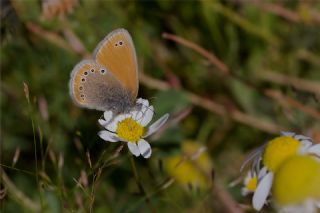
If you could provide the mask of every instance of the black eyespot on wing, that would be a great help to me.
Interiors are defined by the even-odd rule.
[[[79,90],[83,90],[83,86],[81,86],[80,85]]]
[[[85,78],[82,78],[81,81],[84,82],[85,82]]]
[[[92,74],[94,71],[94,69],[91,69]]]
[[[84,75],[88,75],[88,72],[86,71],[85,70]]]
[[[124,43],[121,41],[120,40],[119,45],[122,45]]]
[[[103,70],[102,68],[101,73],[104,74],[105,72],[104,68]]]

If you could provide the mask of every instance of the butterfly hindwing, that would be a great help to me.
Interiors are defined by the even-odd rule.
[[[79,106],[103,111],[107,110],[118,111],[123,111],[127,107],[131,105],[128,94],[126,90],[113,74],[106,69],[106,68],[92,60],[83,60],[75,66],[71,73],[71,77],[69,85],[70,89],[70,94],[74,102]]]

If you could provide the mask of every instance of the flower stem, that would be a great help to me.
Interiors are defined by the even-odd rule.
[[[130,159],[132,168],[134,174],[135,180],[141,194],[143,194],[146,200],[146,202],[151,212],[156,212],[156,211],[152,204],[150,199],[143,186],[138,175],[138,174],[135,163],[134,159],[134,155],[133,157],[132,155]]]

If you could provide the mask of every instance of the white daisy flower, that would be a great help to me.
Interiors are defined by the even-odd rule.
[[[299,155],[308,154],[313,155],[320,158],[320,144],[314,144],[311,138],[301,135],[297,135],[291,132],[282,132],[280,137],[278,137],[270,141],[263,146],[256,150],[245,163],[246,165],[249,161],[253,160],[252,166],[258,175],[258,179],[257,186],[254,192],[252,203],[253,207],[257,210],[260,210],[266,202],[268,196],[273,183],[274,173],[283,162],[290,157],[294,155]]]
[[[256,189],[257,183],[257,179],[258,179],[255,171],[249,170],[245,178],[244,179],[243,185],[244,185],[242,189],[242,195],[245,196],[249,194],[254,192]]]
[[[274,182],[272,188],[272,192],[274,201],[279,212],[288,213],[298,213],[302,212],[309,213],[317,213],[320,209],[320,163],[320,159],[316,157],[308,155],[297,155],[289,158],[281,165],[277,171],[274,176]]]
[[[104,119],[99,119],[98,122],[107,130],[101,130],[98,134],[103,140],[111,142],[116,142],[120,141],[127,142],[127,145],[131,153],[137,157],[141,155],[145,158],[149,158],[152,152],[150,144],[144,139],[154,133],[161,128],[163,124],[168,120],[169,114],[164,115],[151,125],[147,129],[146,127],[152,119],[154,114],[154,110],[153,106],[149,104],[148,100],[142,99],[141,98],[136,101],[137,105],[141,106],[140,110],[134,109],[127,113],[125,113],[114,116],[113,115],[112,111],[104,111]]]

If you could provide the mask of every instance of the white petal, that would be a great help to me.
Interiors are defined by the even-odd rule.
[[[139,120],[139,122],[143,127],[144,125],[144,127],[148,125],[152,119],[154,114],[154,110],[153,106],[151,106],[147,108],[145,112],[144,112],[141,120]]]
[[[136,100],[136,104],[139,104],[143,106],[148,107],[149,105],[149,101],[146,99],[139,98]]]
[[[152,105],[149,105],[149,101],[145,99],[138,99],[136,103],[141,106],[140,112],[141,110],[143,117],[145,116],[148,111],[149,114],[152,113],[151,119],[150,118],[149,122],[143,121],[139,122],[141,123],[141,125],[145,126],[150,122],[153,116],[153,112],[154,110]],[[148,117],[151,115],[146,116]],[[150,111],[151,109],[151,113]]]
[[[268,168],[264,167],[259,171],[258,176],[258,180],[261,180],[267,173],[267,169]]]
[[[149,127],[147,132],[144,137],[148,137],[149,136],[155,132],[166,122],[169,117],[169,114],[168,113],[164,115],[155,122]]]
[[[112,111],[105,111],[104,114],[104,118],[108,123],[112,118],[113,114]]]
[[[255,210],[261,210],[263,206],[265,203],[270,191],[272,185],[273,179],[273,173],[271,172],[269,173],[263,177],[263,178],[258,184],[253,196],[252,204]]]
[[[138,121],[142,119],[143,115],[144,114],[140,111],[132,111],[131,113],[130,111],[131,118],[138,122]]]
[[[101,126],[105,127],[111,120],[113,115],[112,111],[105,111],[103,117],[105,118],[103,119],[99,119],[98,121]]]
[[[132,119],[133,119],[141,125],[145,127],[151,120],[153,116],[153,110],[154,112],[153,106],[150,106],[150,107],[143,109],[139,111],[131,111],[130,114]]]
[[[114,119],[114,120],[105,126],[106,129],[110,131],[115,132],[117,128],[117,125],[119,121],[118,121]]]
[[[281,130],[281,135],[284,136],[288,136],[292,137],[296,135],[295,134],[294,132],[282,131]]]
[[[302,135],[295,135],[294,138],[300,141],[303,140],[307,140],[311,141],[313,140],[309,137]]]
[[[101,126],[106,127],[104,126],[108,124],[108,122],[106,120],[102,119],[98,119],[98,122]]]
[[[113,142],[118,142],[119,140],[116,136],[115,134],[105,130],[100,131],[98,133],[99,137],[106,141]]]
[[[301,143],[300,147],[298,151],[299,154],[303,154],[307,152],[308,152],[308,150],[312,145],[313,143],[307,140],[303,140],[299,143]]]
[[[149,158],[150,157],[152,152],[151,147],[149,143],[143,139],[142,139],[138,141],[138,147],[142,156],[145,158]]]
[[[248,154],[245,159],[240,168],[240,172],[244,169],[249,162],[254,161],[259,161],[259,157],[258,160],[256,157],[260,155],[261,155],[262,152],[265,146],[263,146],[265,145],[261,146],[255,149]],[[256,163],[258,162],[253,162]]]
[[[141,154],[140,153],[138,146],[134,143],[128,142],[127,144],[129,149],[131,153],[137,157]]]
[[[320,144],[315,144],[317,145],[314,145],[307,150],[308,153],[313,154],[314,154],[320,157]]]

